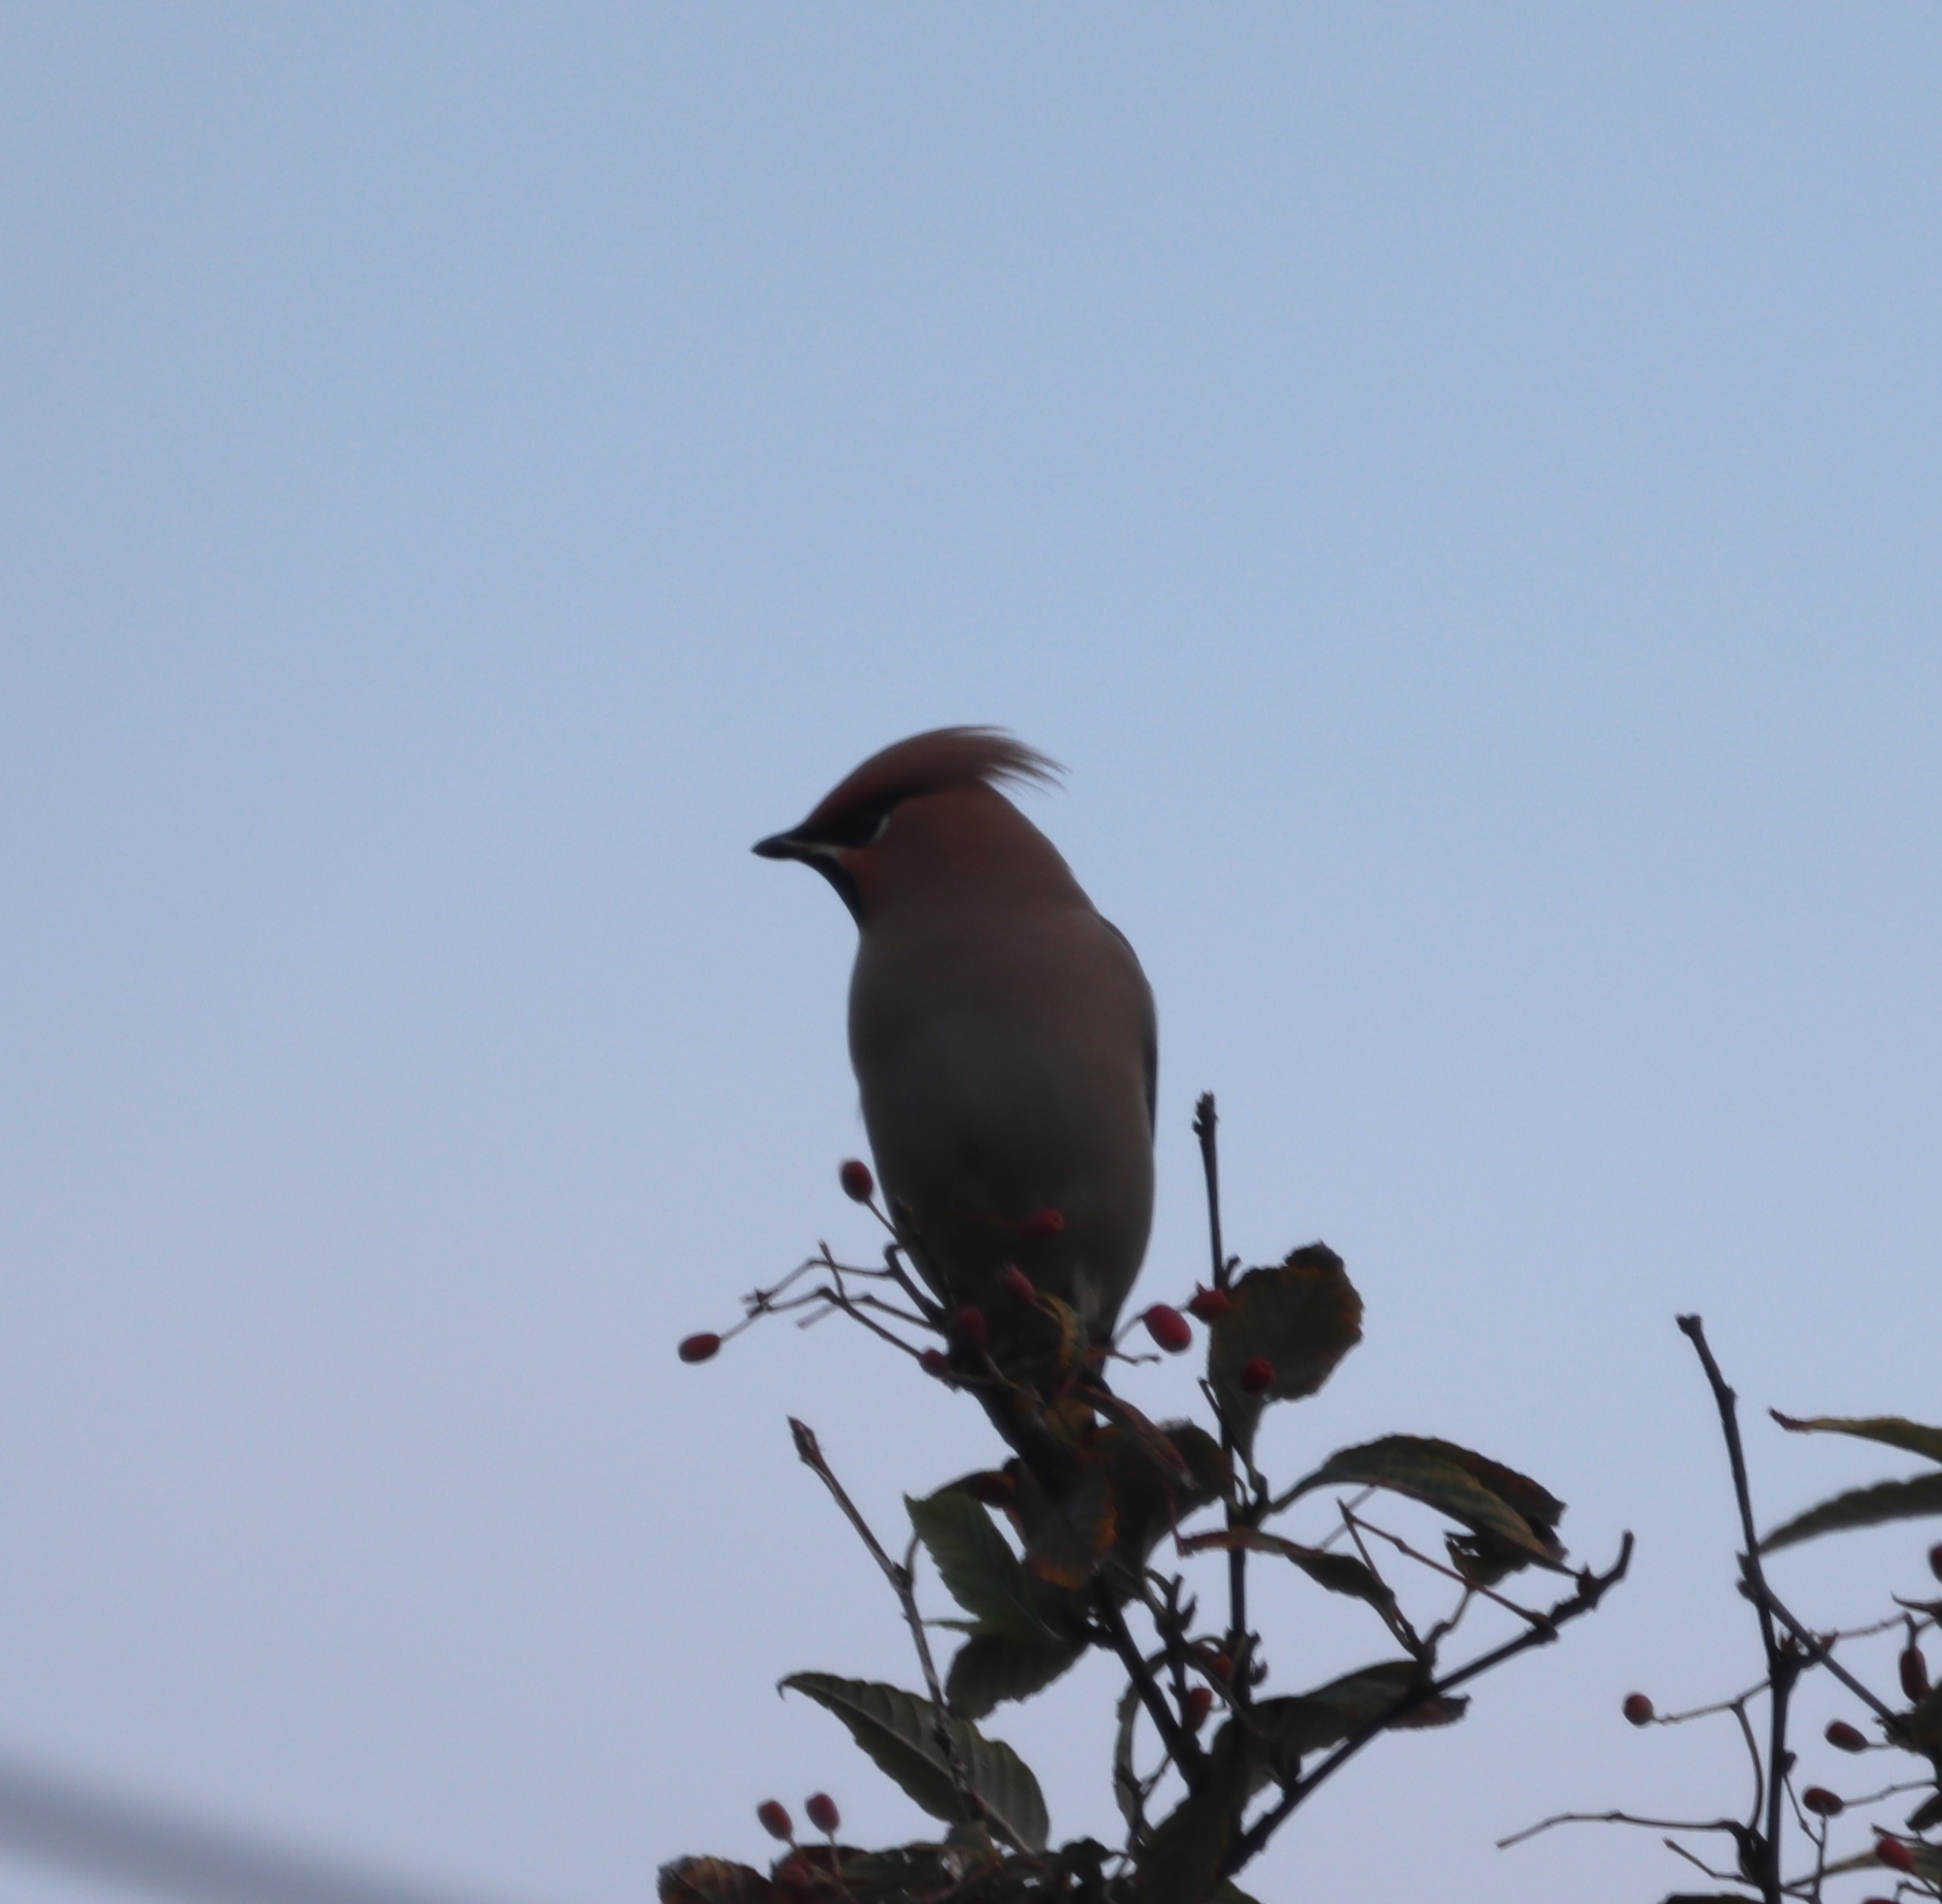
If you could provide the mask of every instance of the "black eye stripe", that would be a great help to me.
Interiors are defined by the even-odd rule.
[[[894,807],[909,795],[901,791],[881,796],[846,811],[816,827],[801,829],[797,837],[814,844],[847,848],[865,847],[880,836]]]

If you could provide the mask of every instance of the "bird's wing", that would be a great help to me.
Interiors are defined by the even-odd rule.
[[[1102,917],[1101,923],[1124,949],[1138,979],[1144,1008],[1141,1035],[1150,1133],[1157,1130],[1157,1035],[1156,1010],[1151,988],[1129,939],[1115,925]]]

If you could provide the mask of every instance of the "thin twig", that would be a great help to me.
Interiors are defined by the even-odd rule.
[[[1807,1629],[1776,1595],[1762,1576],[1757,1581],[1748,1581],[1748,1597],[1771,1612],[1801,1645],[1811,1663],[1825,1667],[1840,1682],[1867,1704],[1876,1717],[1886,1723],[1892,1731],[1899,1732],[1899,1716],[1834,1658],[1831,1649]]]
[[[1199,1144],[1208,1203],[1212,1286],[1225,1289],[1229,1286],[1228,1267],[1224,1254],[1219,1201],[1217,1132],[1218,1117],[1214,1093],[1204,1092],[1197,1101],[1192,1129]]]
[[[1754,1796],[1749,1813],[1749,1825],[1757,1827],[1764,1801],[1765,1785],[1765,1768],[1745,1704],[1744,1700],[1735,1702],[1732,1708],[1738,1723],[1745,1743],[1748,1751],[1755,1778]]]
[[[884,1575],[897,1598],[912,1635],[932,1707],[935,1741],[949,1770],[954,1789],[969,1819],[988,1824],[987,1809],[973,1787],[951,1729],[945,1697],[915,1597],[910,1569],[891,1560],[827,1464],[813,1430],[792,1416],[789,1423],[798,1457],[822,1480]]]
[[[1595,1609],[1607,1591],[1626,1576],[1634,1548],[1633,1536],[1626,1532],[1614,1565],[1603,1574],[1581,1573],[1576,1592],[1552,1607],[1542,1626],[1534,1626],[1442,1678],[1425,1678],[1379,1717],[1353,1732],[1308,1774],[1283,1785],[1282,1799],[1235,1839],[1222,1864],[1222,1875],[1231,1877],[1263,1849],[1282,1822],[1321,1785],[1375,1738],[1420,1709],[1523,1652],[1556,1640],[1563,1626]]]
[[[1767,1786],[1767,1823],[1764,1838],[1757,1848],[1757,1869],[1749,1872],[1750,1880],[1759,1886],[1765,1904],[1780,1904],[1783,1891],[1780,1837],[1783,1822],[1785,1777],[1791,1761],[1786,1739],[1790,1696],[1802,1666],[1802,1654],[1780,1642],[1761,1566],[1744,1450],[1737,1419],[1736,1399],[1707,1343],[1701,1318],[1692,1315],[1677,1318],[1678,1326],[1692,1342],[1711,1386],[1725,1438],[1745,1543],[1741,1560],[1741,1576],[1754,1602],[1768,1671],[1770,1713]]]
[[[1694,1866],[1709,1878],[1720,1881],[1732,1881],[1739,1874],[1716,1870],[1674,1839],[1668,1838],[1661,1841],[1665,1848]],[[1698,1829],[1722,1829],[1701,1827]]]
[[[1205,1760],[1201,1748],[1173,1711],[1127,1626],[1123,1615],[1101,1581],[1096,1590],[1095,1606],[1100,1628],[1119,1659],[1167,1751],[1179,1768],[1190,1790],[1199,1791],[1205,1780]]]
[[[1199,1141],[1205,1186],[1213,1289],[1225,1292],[1230,1286],[1229,1266],[1225,1256],[1220,1211],[1216,1103],[1213,1093],[1206,1091],[1198,1099],[1192,1129]],[[1247,1549],[1237,1545],[1228,1549],[1228,1564],[1230,1610],[1227,1652],[1232,1666],[1228,1696],[1238,1711],[1248,1704],[1250,1652],[1247,1603]],[[1237,1482],[1226,1501],[1226,1522],[1230,1530],[1249,1524],[1247,1511],[1241,1505]],[[1231,1466],[1237,1446],[1225,1410],[1219,1410],[1223,1452]]]
[[[1485,1585],[1469,1581],[1460,1572],[1417,1550],[1404,1539],[1355,1514],[1352,1508],[1338,1503],[1345,1520],[1353,1529],[1363,1530],[1388,1543],[1406,1557],[1458,1584],[1467,1594],[1473,1594],[1490,1601],[1526,1621],[1542,1624],[1546,1616],[1523,1606]]]
[[[1433,1668],[1434,1649],[1426,1646],[1403,1611],[1400,1603],[1391,1591],[1388,1604],[1377,1608],[1399,1643],[1419,1662],[1427,1662]],[[1373,1578],[1386,1587],[1382,1575],[1362,1537],[1362,1524],[1348,1508],[1338,1502],[1343,1522],[1363,1565]]]
[[[1615,1810],[1600,1813],[1559,1812],[1495,1841],[1499,1850],[1512,1848],[1561,1825],[1581,1823],[1624,1824],[1658,1829],[1721,1832],[1735,1835],[1743,1829],[1735,1820],[1711,1821],[1672,1820],[1644,1817]]]

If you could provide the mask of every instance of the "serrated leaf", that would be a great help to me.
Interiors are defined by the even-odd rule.
[[[946,1697],[954,1714],[972,1721],[983,1717],[1000,1703],[1026,1698],[1049,1685],[1076,1662],[1086,1650],[1084,1642],[1062,1640],[1047,1633],[1042,1639],[1022,1642],[1002,1633],[974,1633],[955,1655],[946,1679]]]
[[[1052,1636],[1033,1604],[1029,1581],[1023,1565],[982,1504],[963,1492],[947,1489],[923,1499],[905,1498],[913,1526],[952,1597],[985,1629],[1025,1643],[1049,1640]]]
[[[1094,1467],[1063,1498],[1049,1504],[1048,1511],[1032,1535],[1025,1556],[1025,1565],[1042,1579],[1054,1585],[1075,1590],[1085,1585],[1116,1537],[1117,1522],[1115,1498],[1104,1470]]]
[[[778,1894],[769,1878],[750,1867],[708,1857],[677,1859],[660,1867],[656,1881],[659,1904],[771,1904]]]
[[[1360,1337],[1363,1305],[1337,1254],[1318,1242],[1295,1249],[1279,1267],[1250,1270],[1229,1289],[1229,1308],[1210,1326],[1208,1373],[1222,1414],[1242,1452],[1250,1453],[1266,1402],[1302,1398],[1315,1392]],[[1240,1384],[1241,1371],[1257,1357],[1272,1365],[1274,1379],[1264,1392],[1250,1393]]]
[[[936,1717],[929,1700],[893,1686],[816,1673],[798,1673],[782,1681],[782,1687],[801,1692],[838,1716],[865,1751],[923,1810],[946,1822],[961,1819],[961,1809],[936,1734]],[[949,1721],[955,1748],[994,1831],[1019,1849],[1035,1854],[1045,1849],[1050,1826],[1042,1792],[1032,1772],[1006,1744],[984,1738],[966,1720]]]
[[[1921,1456],[1942,1465],[1942,1428],[1925,1426],[1899,1418],[1792,1418],[1776,1409],[1770,1411],[1773,1418],[1783,1428],[1793,1433],[1832,1432],[1873,1441]]]
[[[1772,1530],[1761,1543],[1761,1551],[1767,1552],[1826,1533],[1942,1514],[1942,1472],[1922,1475],[1907,1481],[1885,1482],[1837,1495]]]
[[[1393,1593],[1368,1565],[1354,1556],[1304,1546],[1258,1530],[1237,1528],[1217,1530],[1185,1539],[1179,1545],[1183,1553],[1242,1549],[1286,1559],[1328,1591],[1362,1599],[1387,1616],[1396,1605]]]
[[[1555,1565],[1563,1552],[1546,1524],[1535,1524],[1478,1476],[1477,1470],[1496,1472],[1523,1485],[1519,1491],[1534,1491],[1557,1516],[1564,1508],[1529,1479],[1449,1443],[1431,1438],[1397,1435],[1339,1451],[1276,1501],[1278,1508],[1319,1487],[1334,1485],[1375,1486],[1395,1491],[1423,1503],[1531,1558]]]

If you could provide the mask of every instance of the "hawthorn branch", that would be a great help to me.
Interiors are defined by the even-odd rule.
[[[1199,1142],[1205,1185],[1213,1288],[1225,1292],[1230,1286],[1230,1268],[1225,1254],[1220,1212],[1216,1104],[1214,1093],[1206,1091],[1198,1099],[1192,1129]],[[1247,1601],[1247,1549],[1237,1543],[1229,1549],[1228,1560],[1230,1613],[1227,1650],[1231,1665],[1229,1695],[1238,1710],[1247,1706],[1250,1683]],[[1226,1522],[1230,1532],[1249,1524],[1248,1511],[1241,1505],[1237,1480],[1226,1502]],[[1236,1443],[1225,1410],[1219,1410],[1222,1450],[1231,1469]]]
[[[1120,1661],[1164,1746],[1191,1790],[1197,1792],[1205,1782],[1205,1761],[1197,1742],[1174,1713],[1128,1627],[1123,1614],[1101,1583],[1096,1590],[1095,1601],[1099,1629]]]
[[[813,1430],[799,1420],[791,1416],[789,1424],[798,1457],[823,1482],[887,1578],[897,1597],[911,1633],[932,1707],[934,1740],[947,1768],[955,1791],[968,1819],[988,1825],[987,1809],[972,1785],[950,1728],[947,1706],[914,1594],[911,1568],[891,1560],[829,1466]]]
[[[1761,1564],[1745,1454],[1737,1418],[1737,1396],[1728,1385],[1705,1337],[1703,1321],[1696,1314],[1677,1318],[1677,1325],[1693,1345],[1711,1387],[1725,1443],[1745,1544],[1740,1559],[1742,1581],[1756,1610],[1767,1665],[1770,1698],[1766,1800],[1766,1829],[1749,1873],[1750,1880],[1759,1886],[1764,1904],[1780,1904],[1784,1893],[1780,1839],[1783,1824],[1786,1777],[1793,1759],[1786,1740],[1790,1694],[1806,1658],[1796,1646],[1781,1640]]]
[[[1736,1837],[1746,1829],[1734,1820],[1693,1821],[1644,1817],[1617,1810],[1596,1813],[1568,1812],[1555,1814],[1496,1841],[1496,1849],[1507,1849],[1565,1823],[1623,1824],[1655,1829],[1723,1833]]]
[[[1823,1667],[1870,1709],[1875,1716],[1886,1723],[1893,1736],[1900,1735],[1899,1716],[1835,1658],[1831,1647],[1809,1630],[1777,1596],[1762,1576],[1757,1581],[1747,1581],[1748,1597],[1770,1610],[1800,1645],[1811,1663]]]
[[[1222,1864],[1221,1875],[1231,1877],[1259,1854],[1286,1818],[1320,1786],[1376,1737],[1428,1704],[1526,1651],[1557,1640],[1562,1626],[1596,1609],[1607,1591],[1626,1576],[1634,1549],[1634,1536],[1627,1531],[1613,1565],[1601,1575],[1587,1571],[1579,1575],[1578,1588],[1526,1631],[1440,1678],[1426,1672],[1388,1711],[1351,1733],[1309,1774],[1284,1784],[1281,1800],[1234,1841]]]

